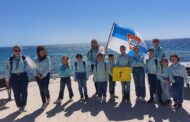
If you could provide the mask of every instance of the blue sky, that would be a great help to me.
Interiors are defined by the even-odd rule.
[[[93,38],[97,38],[97,40],[103,42],[107,41],[108,36],[113,22],[115,22],[120,25],[124,27],[130,27],[136,29],[141,35],[145,40],[155,38],[155,37],[163,39],[172,38],[186,38],[190,37],[190,0],[0,0],[0,46],[11,46],[16,44],[25,45],[51,44],[82,43],[89,42]]]

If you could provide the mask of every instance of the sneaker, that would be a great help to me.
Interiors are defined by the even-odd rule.
[[[174,103],[173,108],[176,109],[177,109],[179,105],[177,104],[179,103]]]
[[[140,97],[140,101],[143,102],[145,101],[145,98],[144,97]]]
[[[137,96],[136,101],[140,101],[141,99],[142,98],[138,97]]]
[[[188,82],[186,85],[187,88],[190,88],[190,84]]]
[[[82,94],[80,98],[81,99],[83,99],[84,98]]]
[[[59,99],[55,101],[54,104],[61,104],[61,101],[63,100]]]
[[[23,106],[24,107],[19,107],[19,111],[18,109],[19,112],[24,112],[25,111],[25,107]]]
[[[47,107],[48,103],[43,103],[42,108],[43,109],[45,109]]]
[[[101,100],[101,97],[97,97],[97,101],[100,102],[101,102],[102,98]]]
[[[122,98],[122,102],[128,101],[127,100],[126,96],[123,96]]]
[[[155,100],[151,98],[147,101],[147,103],[151,103]]]
[[[102,101],[105,102],[106,102],[106,97],[103,97]]]
[[[114,95],[110,95],[110,99],[114,99]]]
[[[50,98],[48,98],[46,103],[49,104],[50,102]]]
[[[88,95],[85,95],[85,100],[88,100]]]

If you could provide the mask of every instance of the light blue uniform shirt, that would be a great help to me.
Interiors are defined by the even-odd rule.
[[[173,77],[174,76],[178,76],[183,77],[185,82],[188,82],[188,76],[187,71],[185,67],[179,63],[175,64],[171,64],[169,67],[169,78],[174,84],[175,81]]]
[[[168,68],[164,68],[163,66],[163,69],[161,68],[158,69],[157,77],[160,81],[165,82],[166,79],[170,80],[169,79],[169,72]]]
[[[63,77],[61,78],[66,77],[70,77],[72,74],[72,70],[71,66],[67,67],[66,65],[62,64],[59,68],[59,73],[60,77]]]
[[[146,67],[145,68],[146,72],[150,74],[154,74],[157,75],[157,71],[159,70],[156,70],[160,68],[160,64],[156,57],[152,57],[152,58],[147,59],[146,63]],[[157,61],[157,66],[156,63],[156,59]]]
[[[115,65],[115,63],[113,62],[108,61],[107,63],[108,69],[109,76],[110,74],[112,77],[112,72],[113,68]]]
[[[76,79],[76,74],[77,72],[81,73],[86,72],[86,78],[87,80],[89,75],[88,66],[86,62],[85,63],[85,67],[83,62],[85,61],[78,61],[74,62],[74,66],[73,64],[74,70],[73,69],[74,74],[74,79]],[[76,64],[76,65],[75,66],[75,64]]]
[[[44,60],[40,61],[39,60],[37,57],[34,61],[36,63],[37,67],[34,71],[34,75],[36,76],[40,74],[43,76],[41,77],[46,77],[48,74],[49,73],[51,72],[51,61],[49,56],[47,56]]]
[[[98,62],[97,64],[97,68],[95,65],[94,70],[94,81],[97,82],[107,82],[109,78],[108,66],[107,65],[105,62]]]
[[[144,57],[140,55],[136,56],[132,56],[131,59],[131,67],[143,67],[143,69],[145,65],[144,61]]]
[[[158,46],[159,47],[152,46],[152,47],[154,50],[155,57],[160,61],[162,58],[164,54],[164,51],[162,47]]]
[[[20,73],[26,72],[26,68],[27,64],[25,60],[24,62],[21,55],[20,57],[14,57],[13,59],[12,69],[11,71],[11,67],[9,59],[6,63],[5,76],[6,81],[9,81],[11,76],[11,73],[14,73],[12,74],[17,73],[15,74]]]
[[[127,66],[125,67],[130,67],[130,64],[131,60],[128,54],[123,54],[125,55],[119,55],[117,58],[116,62],[116,66],[124,67]]]
[[[97,54],[99,49],[98,48],[96,49],[92,49],[87,53],[87,57],[90,64],[95,64],[97,61]]]

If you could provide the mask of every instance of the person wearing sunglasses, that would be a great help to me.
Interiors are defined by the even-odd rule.
[[[5,76],[7,85],[7,87],[11,87],[13,90],[15,100],[16,104],[19,109],[20,112],[23,112],[25,109],[25,105],[26,107],[28,92],[27,94],[28,82],[29,82],[27,74],[26,69],[27,64],[25,60],[25,56],[22,55],[21,50],[22,52],[21,47],[16,45],[16,46],[13,47],[13,53],[11,57],[8,60],[6,64]]]

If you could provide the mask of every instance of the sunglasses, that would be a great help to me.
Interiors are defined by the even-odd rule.
[[[21,50],[14,50],[14,52],[21,52]]]

